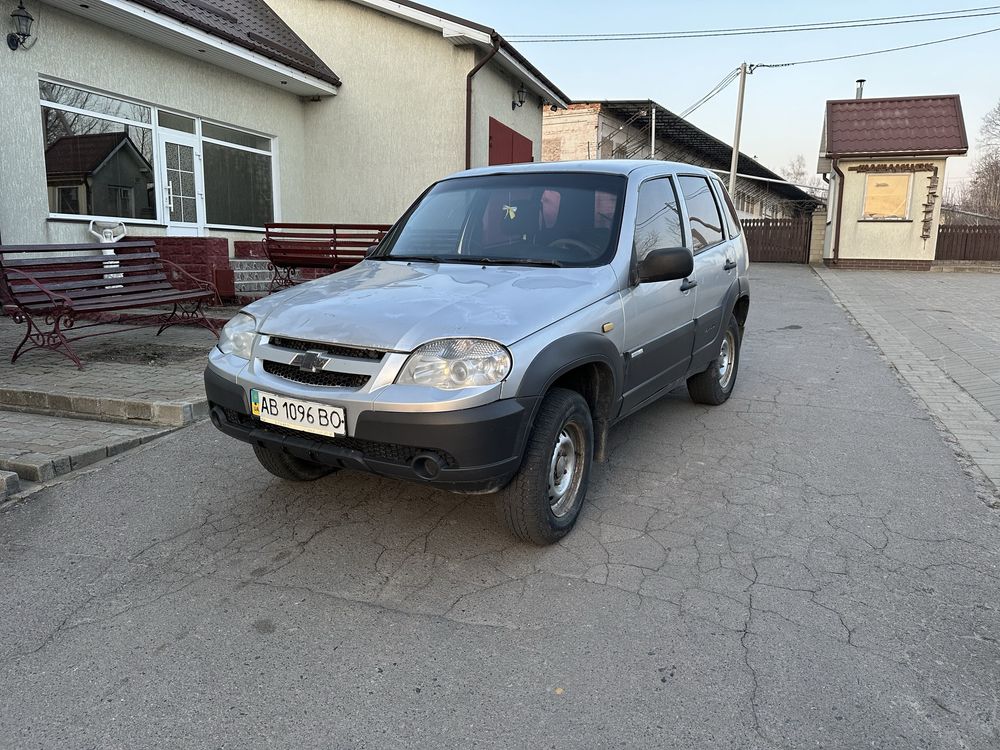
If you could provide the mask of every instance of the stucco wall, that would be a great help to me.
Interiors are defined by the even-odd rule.
[[[839,167],[845,174],[842,212],[834,213],[841,221],[839,252],[840,259],[872,259],[929,261],[934,259],[940,215],[941,199],[945,176],[945,159],[882,159],[855,161],[840,160]],[[938,167],[937,197],[934,201],[933,218],[928,237],[922,239],[924,203],[928,201],[930,171],[920,171],[914,173],[909,205],[909,219],[904,221],[896,220],[879,221],[862,219],[866,179],[866,172],[851,171],[852,166],[874,163],[928,163]],[[836,227],[831,227],[831,239]],[[825,257],[831,257],[832,253],[828,251]]]
[[[489,117],[495,119],[532,141],[533,161],[542,161],[542,105],[540,97],[529,91],[523,106],[513,109],[511,105],[522,82],[498,66],[491,63],[480,70],[473,80],[472,112],[473,116],[472,149],[472,167],[488,165],[489,149]]]
[[[0,140],[0,236],[5,244],[90,241],[85,222],[49,221],[38,83],[39,74],[276,136],[275,149],[279,159],[279,214],[286,220],[306,220],[305,199],[308,190],[301,177],[307,166],[304,138],[303,110],[313,106],[254,80],[190,58],[45,5],[35,45],[31,49],[5,53],[0,71],[4,136]],[[164,228],[129,224],[132,235],[163,234]]]
[[[337,96],[308,110],[306,124],[309,141],[308,171],[300,177],[308,187],[307,212],[312,222],[389,223],[395,220],[432,181],[464,168],[465,118],[465,75],[476,64],[472,47],[455,47],[438,32],[344,0],[273,0],[272,7],[344,81]]]

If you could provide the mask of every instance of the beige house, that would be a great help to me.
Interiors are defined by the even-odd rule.
[[[651,100],[617,100],[613,101],[575,101],[564,110],[544,111],[542,157],[544,161],[559,161],[601,159],[651,158],[695,164],[728,176],[732,153],[731,146],[698,128],[688,121]],[[732,198],[741,218],[789,218],[811,213],[822,201],[786,180],[742,152],[738,160],[736,189]]]
[[[22,46],[6,54],[0,78],[6,136],[0,142],[0,241],[6,244],[89,241],[89,221],[125,222],[130,235],[257,240],[264,224],[273,221],[391,223],[429,183],[464,167],[541,158],[542,108],[566,106],[566,96],[494,30],[405,0],[274,0],[273,9],[261,0],[25,0],[25,9],[37,20]]]
[[[935,256],[947,157],[967,153],[968,144],[958,95],[836,100],[827,102],[818,169],[830,179],[830,203],[823,255],[824,264],[844,268],[891,268],[929,270]]]

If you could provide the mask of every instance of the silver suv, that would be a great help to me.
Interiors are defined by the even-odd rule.
[[[695,402],[721,405],[731,394],[738,371],[742,335],[749,308],[748,251],[736,213],[720,180],[706,169],[678,163],[616,160],[506,166],[461,172],[429,187],[360,265],[253,302],[227,324],[204,374],[212,421],[223,432],[251,444],[262,466],[284,480],[313,480],[339,469],[355,469],[459,492],[496,493],[500,514],[515,536],[541,545],[559,540],[573,526],[585,498],[592,461],[604,459],[610,426],[684,383]]]

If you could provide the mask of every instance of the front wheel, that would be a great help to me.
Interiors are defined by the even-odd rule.
[[[253,444],[253,449],[258,460],[262,467],[275,476],[288,481],[312,481],[332,473],[335,469],[295,457],[281,451]]]
[[[567,534],[576,521],[585,498],[593,455],[594,434],[592,416],[585,400],[577,392],[555,387],[544,398],[532,428],[522,465],[517,475],[497,496],[497,512],[513,534],[521,540],[540,545],[552,544]]]
[[[731,314],[716,357],[705,371],[689,378],[687,384],[689,395],[694,402],[703,404],[716,405],[724,403],[731,395],[737,376],[740,357],[741,335],[737,319]]]

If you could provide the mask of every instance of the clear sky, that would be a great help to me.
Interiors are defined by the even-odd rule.
[[[888,48],[1000,27],[1000,15],[880,27],[706,39],[544,44],[514,43],[521,51],[572,99],[653,99],[678,114],[701,97],[740,63],[775,63]],[[810,167],[816,163],[825,100],[853,97],[856,78],[866,78],[865,97],[960,93],[970,140],[974,147],[982,117],[1000,98],[1000,36],[1000,32],[976,38],[864,58],[779,69],[760,69],[748,78],[741,149],[776,171],[801,153]],[[789,3],[770,0],[698,2],[634,0],[422,0],[431,6],[495,28],[504,35],[667,31],[803,23],[902,15],[988,6],[973,0],[945,3],[922,0],[842,0],[837,3]],[[735,83],[688,118],[726,143],[732,141],[737,90]],[[970,159],[950,159],[948,184],[967,175]]]

